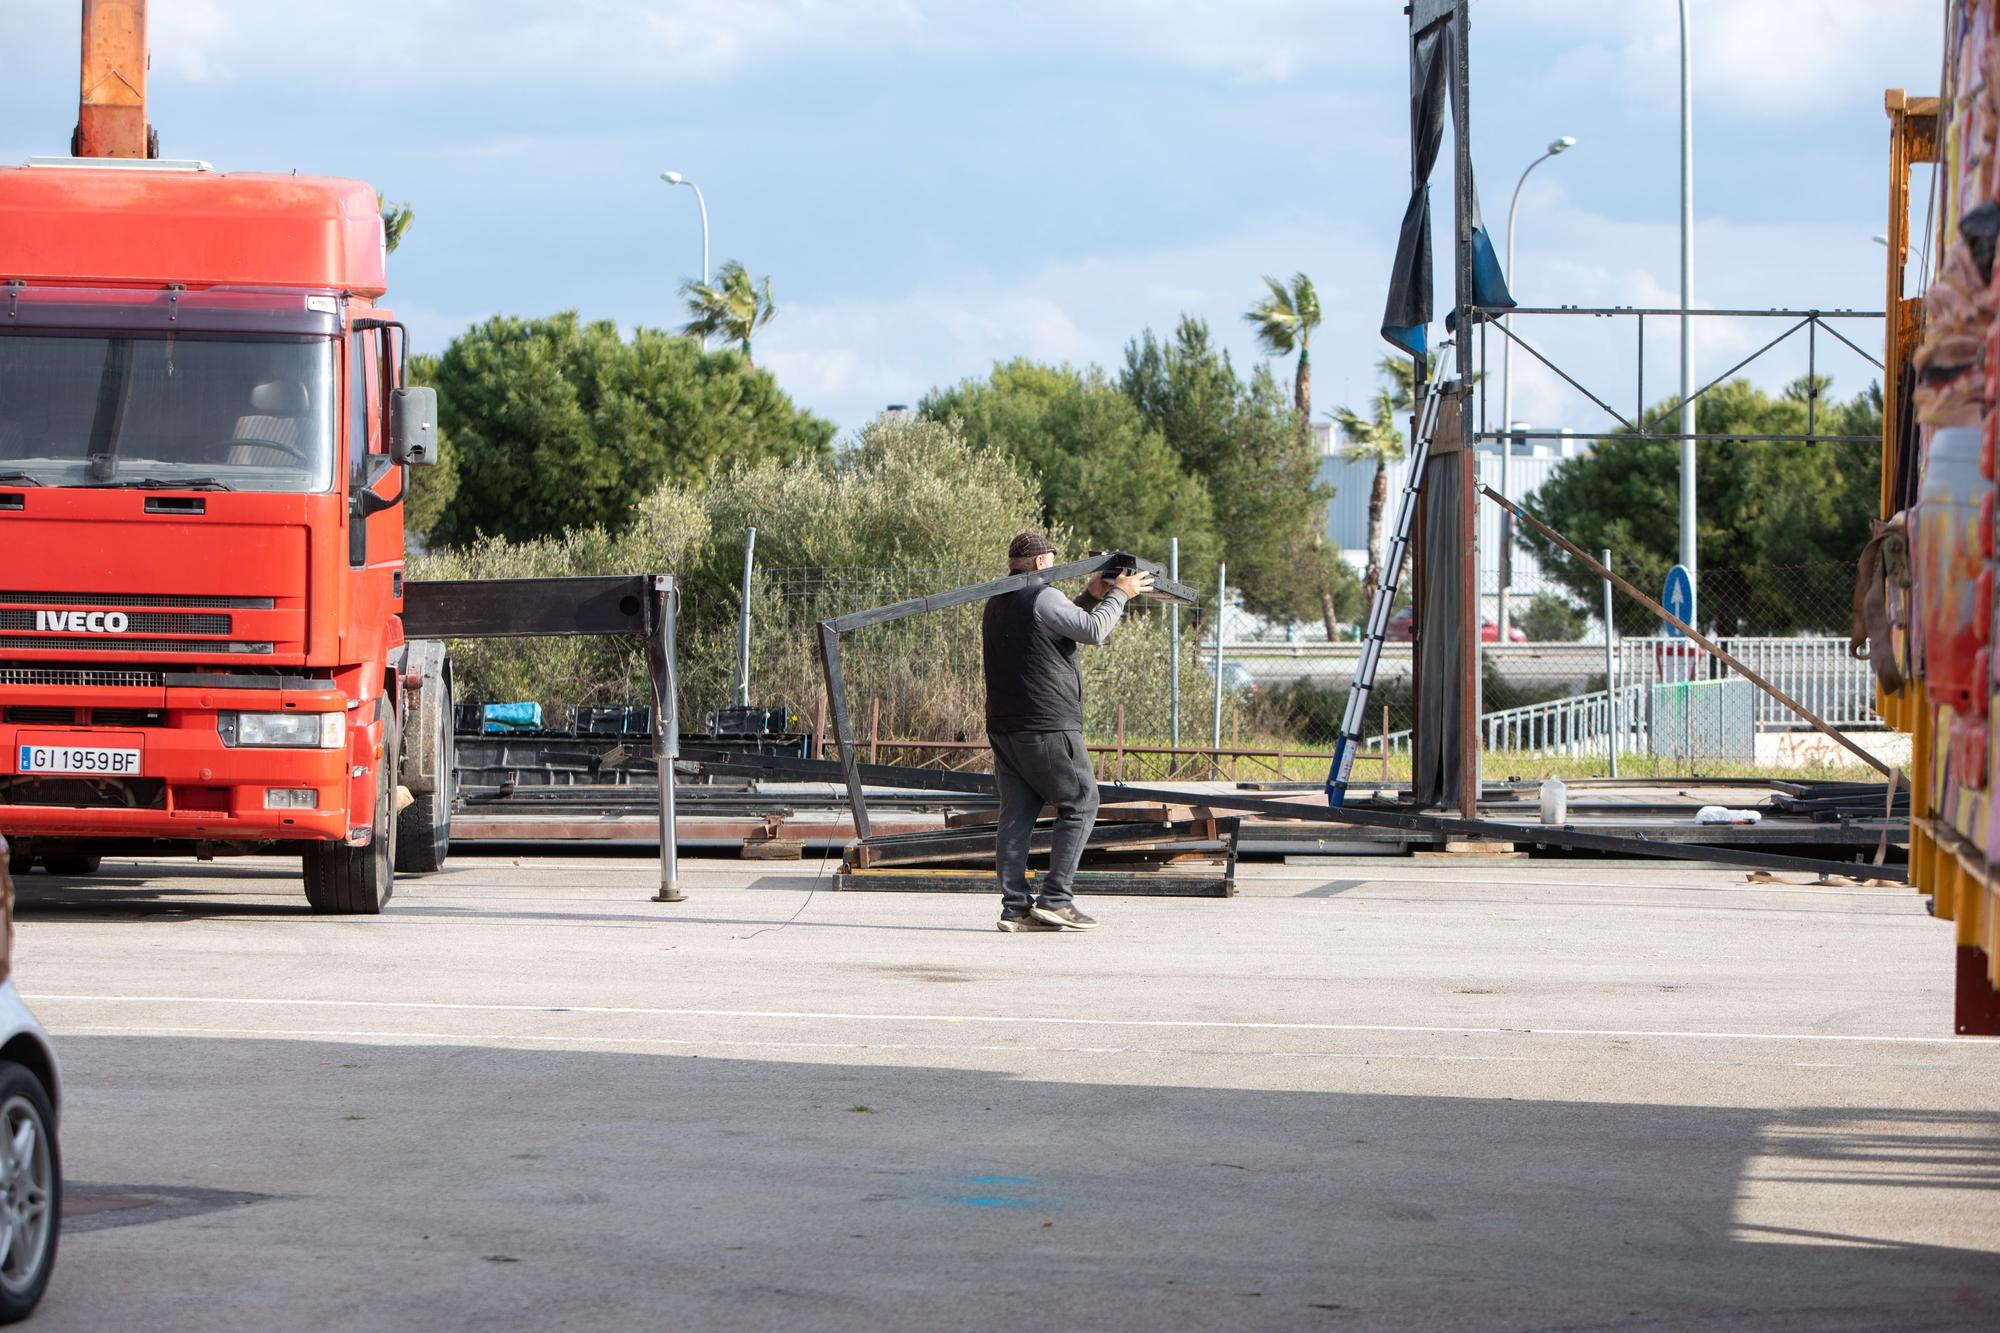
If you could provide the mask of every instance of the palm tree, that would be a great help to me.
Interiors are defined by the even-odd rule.
[[[1322,320],[1321,304],[1311,280],[1302,272],[1294,274],[1289,288],[1272,276],[1263,277],[1270,294],[1252,305],[1243,318],[1253,325],[1259,345],[1272,356],[1285,356],[1297,351],[1294,398],[1302,429],[1309,429],[1311,403],[1310,338]]]
[[[1416,408],[1414,359],[1407,356],[1384,356],[1378,363],[1378,371],[1390,382],[1393,408],[1399,414],[1412,414]],[[1433,351],[1427,355],[1425,385],[1436,385],[1439,381],[1442,367],[1440,355]],[[1471,381],[1476,386],[1485,377],[1483,372],[1473,374]]]
[[[408,203],[401,201],[390,203],[378,191],[378,208],[383,219],[385,252],[395,252],[414,219],[414,211]]]
[[[1302,272],[1295,273],[1289,287],[1270,275],[1263,276],[1269,294],[1247,309],[1243,318],[1253,326],[1258,343],[1271,356],[1283,356],[1298,352],[1294,384],[1294,404],[1301,441],[1310,441],[1311,381],[1309,347],[1312,334],[1322,321],[1322,306],[1310,278]],[[1323,620],[1329,641],[1336,637],[1338,624],[1333,583],[1330,577],[1322,577],[1319,588]],[[1316,513],[1304,540],[1316,563],[1325,541],[1325,524]]]
[[[1374,461],[1375,471],[1368,512],[1368,548],[1364,582],[1364,598],[1371,608],[1381,579],[1380,529],[1387,499],[1387,466],[1406,457],[1405,440],[1396,423],[1415,413],[1417,405],[1414,359],[1407,356],[1388,355],[1379,360],[1377,369],[1388,384],[1376,394],[1371,418],[1364,418],[1345,405],[1329,414],[1349,441],[1339,454],[1346,461]],[[1427,355],[1424,383],[1436,385],[1441,367],[1439,354],[1433,351]],[[1476,374],[1473,383],[1483,379],[1483,374]]]
[[[1386,386],[1376,393],[1372,417],[1365,418],[1347,406],[1336,407],[1330,415],[1347,439],[1340,456],[1347,461],[1373,461],[1375,469],[1368,510],[1367,552],[1364,582],[1364,599],[1371,608],[1381,583],[1380,533],[1387,495],[1387,467],[1405,456],[1404,438],[1396,424],[1399,408],[1395,389]],[[1390,365],[1399,358],[1384,358],[1382,369],[1393,378]],[[1411,364],[1405,359],[1400,359],[1406,368]]]
[[[770,322],[776,311],[769,277],[763,278],[760,291],[740,262],[732,260],[722,264],[717,283],[689,281],[682,288],[691,317],[682,332],[705,341],[713,336],[740,343],[747,364],[752,365],[752,333]]]

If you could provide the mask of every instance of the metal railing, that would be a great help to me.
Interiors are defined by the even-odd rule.
[[[1827,636],[1796,637],[1717,637],[1716,643],[1838,729],[1877,728],[1883,725],[1874,707],[1874,678],[1868,662],[1851,657],[1846,639]],[[1621,640],[1619,684],[1633,688],[1668,682],[1660,672],[1665,653],[1696,652],[1695,675],[1706,678],[1716,666],[1683,639],[1660,637],[1629,637]],[[1758,690],[1755,720],[1759,731],[1785,731],[1807,726],[1789,708]]]
[[[1617,735],[1621,750],[1632,748],[1646,721],[1642,687],[1629,686],[1614,690],[1593,692],[1486,713],[1480,720],[1485,747],[1490,751],[1512,751],[1579,757],[1607,752],[1607,738]]]
[[[1614,687],[1488,712],[1479,721],[1485,749],[1582,757],[1607,752],[1607,737],[1615,735],[1620,753],[1643,753],[1649,749],[1654,687],[1682,682],[1686,677],[1663,667],[1671,655],[1694,653],[1689,671],[1696,680],[1736,679],[1682,639],[1663,637],[1628,637],[1620,640]],[[1867,662],[1852,658],[1845,639],[1815,636],[1790,638],[1758,637],[1718,638],[1716,643],[1843,731],[1877,729],[1883,725],[1874,708],[1874,678]],[[1781,703],[1760,691],[1753,691],[1756,732],[1784,732],[1808,729],[1808,725]],[[1388,733],[1377,743],[1396,755],[1408,753],[1412,732],[1405,729]]]

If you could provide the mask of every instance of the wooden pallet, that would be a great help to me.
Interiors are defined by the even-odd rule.
[[[882,833],[849,845],[844,857],[844,869],[858,870],[897,865],[908,867],[948,865],[971,862],[990,866],[994,860],[994,829],[976,826],[905,834]],[[1091,861],[1104,854],[1146,851],[1228,852],[1233,849],[1234,822],[1209,819],[1170,823],[1140,822],[1099,824],[1089,834],[1084,856]],[[1054,838],[1053,824],[1038,824],[1030,841],[1030,855],[1045,860]]]

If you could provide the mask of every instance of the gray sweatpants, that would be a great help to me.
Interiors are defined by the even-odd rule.
[[[989,733],[1000,802],[995,866],[1001,886],[1003,915],[1025,915],[1035,900],[1028,887],[1026,871],[1035,824],[1045,805],[1057,809],[1048,873],[1039,880],[1041,906],[1060,907],[1071,902],[1073,878],[1098,809],[1098,789],[1081,732],[1045,732]]]

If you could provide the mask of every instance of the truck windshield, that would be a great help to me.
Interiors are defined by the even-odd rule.
[[[334,445],[334,343],[330,338],[305,336],[219,336],[196,333],[118,333],[24,330],[0,334],[0,473],[12,484],[55,486],[199,487],[272,492],[323,492],[332,485]]]

